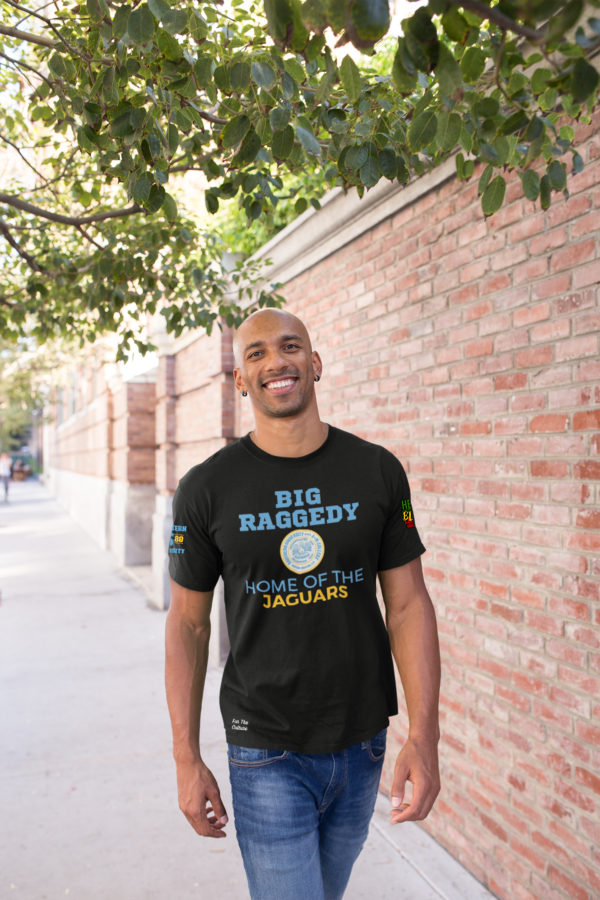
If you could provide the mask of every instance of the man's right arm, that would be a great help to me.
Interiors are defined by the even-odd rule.
[[[227,816],[216,780],[201,758],[199,738],[202,698],[207,667],[210,632],[210,615],[213,593],[193,591],[182,587],[171,579],[171,601],[166,624],[166,660],[165,675],[167,699],[173,734],[173,753],[176,764],[179,801],[180,808],[196,832],[203,836],[219,838],[226,836],[222,829],[227,822]]]

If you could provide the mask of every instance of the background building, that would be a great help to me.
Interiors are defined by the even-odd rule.
[[[423,559],[427,582],[437,610],[443,653],[442,742],[443,791],[425,827],[499,897],[509,900],[589,900],[600,895],[600,699],[600,359],[598,354],[600,258],[600,145],[597,120],[577,129],[585,171],[569,180],[570,200],[559,199],[545,212],[524,199],[518,178],[509,179],[507,206],[484,222],[477,194],[477,173],[470,183],[457,182],[452,160],[405,188],[380,183],[361,202],[354,193],[331,192],[319,213],[309,210],[261,250],[261,256],[272,259],[271,279],[283,282],[289,308],[303,318],[324,361],[324,376],[317,389],[323,419],[388,447],[403,461],[411,484],[416,522],[428,551]],[[153,566],[153,602],[166,605],[166,548],[171,525],[171,497],[182,474],[252,426],[250,405],[233,390],[231,336],[226,330],[209,336],[196,332],[174,340],[162,334],[157,368],[128,376],[112,368],[97,373],[94,400],[89,378],[67,415],[47,429],[45,456],[52,490],[98,540],[128,566]],[[390,787],[395,750],[407,731],[403,711],[393,725],[383,787]],[[225,645],[222,600],[217,604],[213,659],[221,659]]]

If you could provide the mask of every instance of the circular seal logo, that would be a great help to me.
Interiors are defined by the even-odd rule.
[[[324,554],[324,543],[322,539],[316,532],[306,529],[301,529],[289,533],[282,542],[280,550],[281,557],[287,568],[298,574],[303,574],[312,570],[322,561]]]

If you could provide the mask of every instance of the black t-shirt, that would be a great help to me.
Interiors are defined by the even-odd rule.
[[[220,700],[228,742],[236,745],[310,753],[332,753],[372,737],[388,725],[388,717],[398,712],[395,681],[388,635],[376,597],[376,572],[405,565],[425,551],[414,523],[407,478],[401,463],[387,450],[331,426],[325,443],[316,451],[300,458],[274,457],[257,448],[249,435],[227,446],[187,473],[180,483],[173,501],[174,523],[170,546],[170,573],[175,582],[188,589],[207,592],[223,577],[226,613],[231,649],[224,671]]]

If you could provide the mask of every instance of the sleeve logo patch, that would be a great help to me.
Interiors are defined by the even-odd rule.
[[[183,554],[185,550],[182,545],[184,541],[185,533],[187,530],[187,526],[180,526],[174,525],[171,530],[169,549],[169,554]]]
[[[405,524],[407,528],[414,528],[413,513],[412,514],[411,501],[408,499],[402,501],[403,519]]]
[[[314,531],[307,529],[302,529],[291,532],[283,539],[280,549],[280,555],[287,568],[296,573],[301,574],[308,572],[317,567],[324,557],[324,543],[321,537]]]

